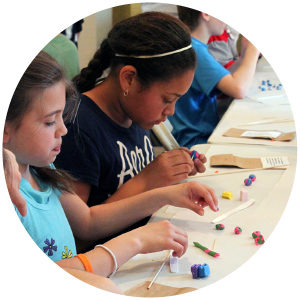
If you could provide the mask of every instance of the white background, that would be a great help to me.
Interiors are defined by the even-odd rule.
[[[128,3],[124,1],[78,1],[40,1],[2,1],[0,5],[1,17],[1,44],[0,51],[1,101],[0,120],[2,129],[8,105],[18,81],[29,63],[44,45],[59,32],[76,21],[98,11],[114,6]],[[183,4],[204,11],[222,20],[246,36],[266,57],[278,75],[286,90],[295,115],[299,110],[299,45],[299,12],[297,1],[290,0],[282,1],[253,0],[243,1],[223,0],[187,1]],[[23,297],[27,299],[85,299],[99,297],[110,299],[121,297],[96,289],[77,280],[63,271],[50,261],[34,244],[19,221],[10,202],[4,181],[3,171],[1,172],[0,229],[1,236],[0,249],[1,282],[0,295],[1,299]],[[216,299],[261,299],[265,297],[279,299],[298,292],[299,278],[299,211],[299,174],[297,174],[293,190],[289,202],[279,223],[265,245],[248,261],[237,270],[225,278],[201,290],[188,294],[193,299],[203,298]],[[295,116],[297,124],[299,131],[299,116]],[[182,4],[182,2],[173,0],[172,4]],[[182,300],[188,295],[176,296]]]

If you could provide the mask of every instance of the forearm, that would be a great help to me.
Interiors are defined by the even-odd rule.
[[[64,268],[65,271],[77,278],[95,287],[111,292],[120,294],[124,294],[121,290],[113,281],[108,278],[84,271],[72,268]]]
[[[117,201],[143,193],[159,186],[156,186],[152,185],[150,181],[145,180],[145,178],[141,175],[139,174],[129,180],[121,186],[119,188],[112,196],[107,199],[105,203],[109,203]]]
[[[145,217],[149,216],[162,207],[168,204],[169,202],[166,191],[162,189],[158,189],[150,191],[111,203],[101,204],[90,208],[89,219],[88,224],[82,224],[85,226],[75,226],[79,229],[78,232],[74,232],[74,235],[79,238],[85,240],[90,240],[102,238],[118,232]]]
[[[253,78],[255,71],[258,57],[259,53],[255,47],[254,46],[252,47],[248,47],[243,57],[241,57],[239,61],[235,63],[237,63],[236,69],[232,74],[232,76],[234,80],[237,87],[238,93],[238,95],[233,95],[237,98],[244,98],[248,90]]]
[[[131,233],[126,233],[104,244],[108,248],[114,253],[119,267],[134,256],[140,252],[140,246],[138,242],[135,238],[131,236]],[[109,276],[113,271],[115,266],[112,257],[109,252],[102,248],[98,247],[86,253],[85,254],[92,266],[94,273],[105,277]],[[74,257],[69,259],[56,262],[58,265],[64,268],[70,268],[78,270],[84,271],[84,267],[80,260],[76,257]]]

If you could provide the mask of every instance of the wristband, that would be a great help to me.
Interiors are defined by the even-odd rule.
[[[103,245],[99,244],[100,245],[96,245],[95,248],[96,249],[98,247],[105,249],[111,256],[113,260],[114,264],[114,269],[110,275],[106,277],[108,277],[109,278],[113,276],[117,271],[118,269],[118,265],[115,255],[110,249]]]
[[[85,271],[92,273],[93,273],[93,269],[91,264],[86,255],[84,254],[79,254],[74,257],[76,257],[81,261],[84,267]]]

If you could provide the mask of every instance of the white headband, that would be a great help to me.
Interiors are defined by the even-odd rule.
[[[132,55],[120,54],[116,53],[115,56],[120,57],[140,58],[153,58],[166,56],[181,52],[185,51],[186,50],[191,48],[192,46],[191,44],[183,48],[172,51],[159,54],[151,55],[139,55],[141,56]]]

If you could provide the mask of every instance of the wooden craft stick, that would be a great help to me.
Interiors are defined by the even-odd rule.
[[[246,202],[231,210],[225,213],[211,221],[211,223],[213,223],[215,224],[228,217],[233,214],[238,212],[246,208],[247,208],[255,203],[255,199],[251,199]]]
[[[170,250],[167,256],[160,267],[150,283],[147,288],[148,289],[150,289],[152,285],[158,276],[166,262],[167,262],[172,252],[172,250]]]
[[[215,176],[231,174],[242,172],[247,172],[261,170],[272,170],[270,169],[277,170],[286,170],[287,168],[287,166],[281,165],[283,166],[273,167],[263,168],[245,169],[236,169],[233,171],[225,172],[211,173],[205,174],[207,173],[202,173],[198,175],[192,176],[189,179],[189,180],[202,177]]]
[[[216,243],[216,240],[215,238],[212,246],[212,249],[213,251]]]

